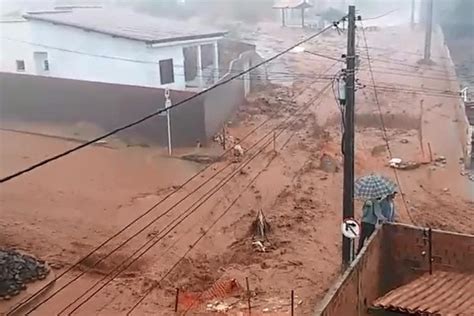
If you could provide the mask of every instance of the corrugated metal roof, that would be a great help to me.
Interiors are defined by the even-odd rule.
[[[406,313],[412,315],[438,315],[442,316],[447,315],[470,316],[474,316],[474,275],[470,275],[447,272],[435,272],[431,275],[427,274],[406,285],[400,287],[390,292],[383,297],[376,300],[373,305],[376,308],[391,311]]]
[[[273,8],[278,9],[287,9],[287,8],[291,9],[295,9],[308,8],[313,6],[310,4],[305,0],[279,0],[274,4]]]
[[[69,10],[62,10],[29,12],[23,16],[30,20],[37,20],[74,27],[86,30],[134,40],[144,41],[150,43],[159,43],[220,37],[227,33],[224,31],[188,22],[158,18],[124,9],[82,8],[76,8]]]

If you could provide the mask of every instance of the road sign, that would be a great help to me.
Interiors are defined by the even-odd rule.
[[[341,226],[342,234],[346,237],[350,239],[354,239],[360,236],[360,226],[358,222],[351,218],[349,218],[344,220]]]

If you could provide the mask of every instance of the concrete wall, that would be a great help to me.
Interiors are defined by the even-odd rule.
[[[164,107],[164,90],[160,89],[130,86],[26,75],[7,73],[0,73],[0,123],[8,120],[53,123],[69,123],[88,122],[108,131],[133,121]],[[171,111],[171,119],[173,142],[174,146],[183,146],[194,145],[198,138],[205,144],[206,137],[203,104],[203,99],[199,97],[176,108]],[[165,117],[155,117],[118,134],[118,137],[130,142],[135,142],[167,144],[167,126]],[[171,91],[171,99],[174,104],[195,94],[181,91]]]
[[[65,122],[87,122],[95,124],[105,130],[110,130],[154,111],[164,104],[163,90],[136,86],[54,78],[50,76],[35,76],[6,72],[0,73],[1,84],[0,89],[2,120],[13,119],[22,121]],[[264,76],[263,66],[249,73],[209,91],[200,97],[172,111],[172,133],[175,146],[185,146],[194,145],[197,139],[204,144],[215,135],[245,101],[245,97]],[[224,82],[240,72],[262,61],[261,57],[253,50],[246,51],[250,45],[235,43],[227,45],[227,59],[233,58],[225,69],[226,73],[216,84]],[[94,64],[92,57],[79,55],[80,60],[65,64],[75,68],[82,64],[89,64],[83,74],[89,73],[96,74],[95,80],[112,80],[112,71],[116,76],[115,81],[126,80],[133,77],[132,70],[124,70],[117,64],[126,65],[127,62],[120,61],[116,64],[102,65]],[[166,145],[166,125],[163,117],[153,119],[123,133],[123,137],[129,141],[136,138],[144,142],[158,143]],[[194,94],[183,91],[173,91],[171,94],[172,102],[176,103]],[[52,54],[50,63],[51,71],[58,76],[67,74],[55,72],[57,59]],[[27,61],[27,71],[33,61],[26,59],[34,53],[24,47],[26,54],[21,56]],[[126,76],[119,76],[113,68],[120,69]],[[147,63],[142,70],[145,81]],[[236,55],[241,50],[245,52]],[[106,58],[104,62],[110,62]]]
[[[256,51],[256,46],[252,44],[228,39],[223,39],[218,42],[219,56],[218,58],[219,62],[219,66],[220,72],[219,76],[221,77],[227,74],[230,66],[233,60],[238,59],[241,54],[245,52],[252,51]]]
[[[237,111],[238,107],[244,103],[246,95],[251,92],[253,86],[261,80],[255,78],[261,78],[262,67],[229,82],[224,83],[241,72],[248,69],[261,61],[261,57],[254,51],[248,51],[243,53],[236,59],[231,62],[228,72],[216,83],[220,86],[206,93],[204,105],[206,128],[206,134],[209,138],[216,134],[222,128],[225,121],[231,117]]]
[[[461,97],[455,109],[456,120],[458,121],[458,133],[459,137],[462,147],[463,152],[461,153],[464,160],[464,166],[468,169],[472,168],[471,162],[472,152],[472,130],[471,123],[469,120],[469,116],[466,110],[466,106]],[[438,26],[437,29],[441,37],[441,39],[445,44],[445,49],[448,60],[448,65],[450,69],[456,69],[449,47],[446,45],[447,41],[443,28]],[[453,88],[455,90],[461,85],[456,83],[456,87]]]
[[[427,229],[398,224],[396,225],[386,225],[373,236],[366,249],[353,263],[343,276],[338,280],[316,310],[315,315],[332,316],[351,316],[370,315],[367,309],[375,299],[386,294],[391,290],[402,285],[406,284],[429,271],[429,241]],[[433,230],[431,243],[432,247],[432,271],[448,271],[464,273],[474,273],[474,236]]]
[[[172,89],[185,90],[183,43],[179,45],[156,47],[150,47],[143,42],[114,37],[94,32],[88,32],[77,28],[32,20],[27,22],[7,23],[0,23],[0,46],[2,50],[0,57],[0,71],[7,72],[16,72],[16,59],[25,60],[26,70],[22,73],[63,78],[151,87],[167,87]],[[175,82],[167,85],[161,85],[159,67],[159,60],[173,58]],[[35,52],[47,52],[50,70],[38,72],[33,56]],[[214,44],[217,40],[205,40],[185,45]]]

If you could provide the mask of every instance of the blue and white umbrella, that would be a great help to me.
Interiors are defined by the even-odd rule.
[[[384,198],[396,192],[397,188],[396,184],[391,180],[383,176],[375,174],[371,174],[360,178],[355,181],[354,188],[354,193],[355,197],[364,200],[372,200]]]

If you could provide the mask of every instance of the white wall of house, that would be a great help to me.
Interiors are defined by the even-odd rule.
[[[183,47],[202,44],[216,43],[217,39],[199,42],[187,43],[164,44],[152,47],[143,42],[121,38],[61,25],[56,25],[51,23],[33,20],[22,23],[0,23],[0,30],[0,71],[22,73],[73,79],[153,87],[168,87],[172,89],[184,90],[186,86],[184,74],[184,62]],[[161,85],[159,61],[173,58],[174,74],[174,82],[166,85]],[[25,71],[17,69],[17,59],[25,62]],[[45,68],[45,58],[48,64]]]

